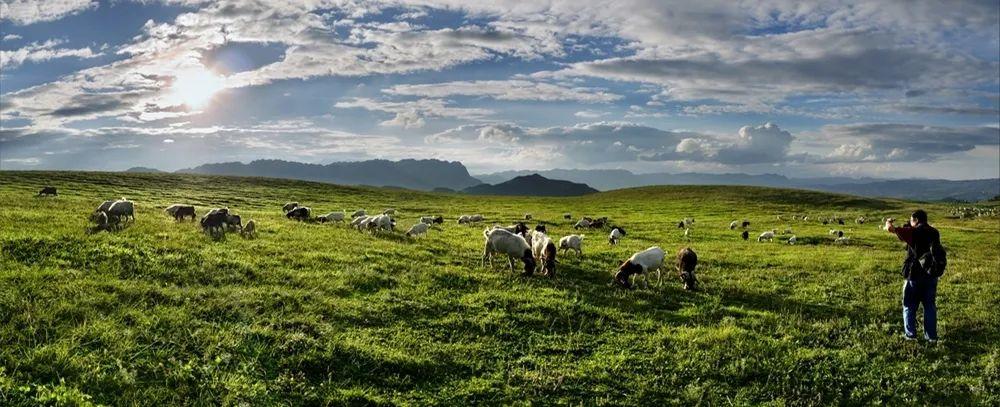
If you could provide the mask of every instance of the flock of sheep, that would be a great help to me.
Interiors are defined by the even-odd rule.
[[[546,225],[540,224],[530,229],[523,221],[510,226],[494,225],[483,230],[484,244],[482,262],[484,266],[495,258],[506,257],[511,271],[515,270],[515,261],[524,262],[523,275],[531,275],[537,272],[549,277],[555,276],[557,254],[572,251],[581,256],[584,234],[573,234],[561,237],[557,243],[547,235]],[[287,219],[324,223],[350,221],[350,226],[360,231],[375,233],[394,233],[396,225],[394,209],[387,209],[378,214],[370,215],[362,208],[348,215],[345,211],[330,212],[313,218],[312,209],[290,201],[281,208]],[[637,277],[648,287],[647,275],[655,273],[659,284],[666,254],[660,247],[654,246],[636,253],[621,263],[614,275],[614,282],[625,288],[632,288]],[[256,222],[250,219],[244,224],[240,216],[225,208],[210,209],[200,220],[202,231],[217,239],[229,232],[239,232],[243,238],[256,238]],[[135,220],[135,206],[132,201],[123,198],[101,202],[89,218],[94,224],[90,231],[111,231],[123,228]],[[675,267],[686,289],[695,289],[697,282],[695,275],[697,256],[691,248],[684,248],[676,254]],[[628,234],[622,226],[611,225],[607,217],[584,217],[573,223],[573,229],[603,229],[610,226],[608,244],[616,244]],[[406,236],[413,237],[425,234],[436,224],[444,224],[444,217],[438,216],[423,216],[405,232]],[[177,221],[182,221],[189,217],[194,221],[197,217],[194,205],[173,204],[163,210]],[[817,221],[823,224],[846,225],[845,218],[836,216],[812,216],[795,214],[789,220],[806,222]],[[963,216],[988,216],[995,214],[995,209],[959,208],[956,212]],[[732,221],[729,225],[730,230],[742,229],[740,236],[745,240],[749,240],[750,220]],[[460,215],[456,223],[474,225],[486,220],[481,214]],[[690,238],[696,221],[692,218],[684,218],[677,223],[678,228],[683,228],[685,237]],[[762,231],[757,237],[758,242],[773,241],[779,233],[776,229]],[[828,233],[835,236],[835,243],[847,244],[850,240],[842,230],[832,229]],[[56,188],[48,186],[41,190],[37,196],[57,196]],[[786,243],[794,245],[798,240],[789,226],[782,234],[788,235]],[[860,225],[866,223],[868,219],[862,215],[853,221]],[[572,223],[572,215],[566,212],[562,217]],[[778,215],[777,221],[787,222],[786,216]],[[533,215],[525,213],[524,220],[530,221]],[[886,223],[884,217],[879,227]]]

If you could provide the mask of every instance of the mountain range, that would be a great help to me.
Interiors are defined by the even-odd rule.
[[[626,170],[614,169],[581,170],[571,169],[556,169],[539,171],[508,171],[474,176],[484,182],[490,183],[522,175],[536,173],[546,178],[561,179],[587,184],[600,190],[607,190],[650,185],[735,185],[806,189],[849,194],[871,197],[883,197],[929,201],[944,200],[975,201],[986,200],[1000,195],[1000,178],[973,180],[907,179],[852,178],[846,177],[792,178],[775,174],[752,175],[739,173],[730,174],[678,173],[650,173],[636,174]]]
[[[554,196],[576,196],[599,192],[599,191],[583,183],[575,183],[570,181],[549,179],[537,174],[531,174],[516,177],[504,182],[493,185],[489,184],[482,184],[464,189],[462,192],[475,195]]]
[[[526,194],[545,196],[564,187],[567,194],[588,193],[590,189],[607,190],[650,185],[736,185],[807,189],[872,197],[883,197],[930,201],[942,200],[977,201],[989,199],[1000,195],[1000,178],[973,180],[891,179],[835,177],[813,178],[794,178],[773,174],[752,175],[739,173],[725,174],[683,173],[636,173],[619,169],[600,169],[592,170],[562,169],[531,171],[509,171],[472,176],[461,162],[454,161],[405,159],[400,161],[376,160],[314,164],[277,160],[258,160],[247,163],[235,162],[207,164],[176,171],[182,173],[269,177],[294,179],[351,185],[364,185],[406,188],[420,190],[457,191],[475,194]],[[159,170],[137,166],[128,171],[155,172]],[[572,186],[548,181],[563,180],[582,185]],[[505,184],[517,178],[531,175],[539,176],[518,180],[512,184]]]
[[[479,180],[471,177],[463,163],[429,159],[425,160],[405,159],[400,161],[372,160],[352,162],[338,162],[327,164],[312,164],[279,160],[256,160],[249,163],[233,162],[200,165],[196,167],[176,171],[183,173],[269,177],[295,179],[349,185],[365,185],[391,187],[399,187],[420,190],[431,190],[437,188],[446,188],[457,190],[480,184]]]

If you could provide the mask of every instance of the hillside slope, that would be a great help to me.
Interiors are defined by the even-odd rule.
[[[570,405],[869,405],[996,405],[1000,336],[995,311],[1000,289],[996,283],[1000,227],[996,218],[954,219],[946,217],[951,205],[926,205],[949,250],[949,269],[939,284],[940,328],[944,341],[935,346],[900,339],[900,243],[871,224],[841,226],[853,241],[835,246],[826,226],[815,222],[778,222],[776,215],[903,217],[917,205],[908,202],[773,188],[684,186],[635,188],[575,197],[472,196],[270,179],[181,174],[46,172],[0,172],[0,369],[0,405],[49,405],[54,397],[111,405],[516,405],[526,403]],[[526,211],[547,225],[551,237],[585,233],[583,256],[559,254],[556,278],[522,278],[509,272],[505,261],[482,267],[483,228],[518,221]],[[657,244],[671,255],[685,245],[698,252],[701,291],[685,292],[669,268],[662,285],[628,292],[609,286],[612,270],[632,253]],[[420,238],[362,233],[343,225],[290,221],[283,216],[279,206],[294,199],[317,211],[397,208],[399,228],[407,228],[423,215],[444,215],[447,221]],[[199,213],[220,205],[258,223],[258,238],[247,241],[234,234],[215,242],[190,222],[175,222],[161,211],[171,203],[194,203]],[[86,234],[87,214],[102,200],[123,195],[136,202],[136,223],[119,232]],[[606,244],[606,230],[574,230],[563,214],[606,216],[629,231],[619,245]],[[772,243],[745,242],[727,227],[732,219],[750,219],[752,233],[779,228],[779,239]],[[482,212],[487,221],[473,226],[457,225],[457,215]],[[58,198],[32,198],[42,184],[59,187]],[[675,224],[683,216],[696,219],[689,238]],[[782,244],[784,228],[794,229],[799,245]]]

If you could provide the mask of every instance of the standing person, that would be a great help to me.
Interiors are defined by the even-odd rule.
[[[945,254],[940,242],[940,232],[928,224],[927,212],[919,209],[912,213],[908,225],[896,227],[891,218],[886,221],[886,230],[894,234],[907,245],[907,256],[903,263],[902,274],[905,279],[903,289],[903,311],[904,337],[909,340],[916,340],[916,313],[918,308],[922,303],[924,315],[923,321],[925,338],[932,343],[938,340],[936,325],[937,320],[936,297],[938,279],[944,270]]]

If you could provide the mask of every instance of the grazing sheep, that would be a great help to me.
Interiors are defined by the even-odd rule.
[[[851,238],[842,236],[835,239],[834,243],[837,244],[849,244]]]
[[[444,219],[443,216],[439,215],[433,218],[433,223],[439,224],[443,224],[444,223]]]
[[[571,220],[572,218],[572,217],[571,213],[564,213],[563,216],[564,219],[567,220]]]
[[[470,216],[470,221],[474,223],[483,221],[486,218],[482,217],[484,216],[479,214],[475,214]]]
[[[694,218],[687,218],[683,219],[683,224],[684,222],[685,227],[691,227],[695,221]]]
[[[396,210],[392,208],[388,209],[387,209],[382,212],[383,215],[394,215],[396,214]]]
[[[410,236],[415,236],[424,234],[428,231],[429,227],[428,223],[419,222],[411,227],[405,234],[409,237]]]
[[[368,217],[366,216],[361,216],[359,217],[353,218],[350,224],[351,227],[356,227]]]
[[[594,219],[594,220],[590,222],[589,228],[596,229],[603,229],[607,222],[607,217],[601,217],[603,218]]]
[[[114,225],[110,223],[106,212],[95,212],[92,218],[96,225],[92,231],[96,231],[105,230],[110,231]]]
[[[41,197],[42,196],[57,196],[57,189],[54,187],[50,186],[46,186],[41,189],[37,195],[37,196]]]
[[[536,262],[541,269],[543,275],[554,278],[556,270],[556,256],[557,250],[555,245],[549,237],[543,232],[535,230],[531,232],[531,244],[533,256]]]
[[[624,288],[631,289],[633,285],[629,278],[635,275],[642,274],[645,285],[648,289],[648,280],[645,273],[655,271],[657,274],[657,286],[661,278],[661,270],[665,256],[665,252],[659,246],[654,246],[642,251],[634,254],[620,265],[614,276],[614,281]]]
[[[621,229],[615,228],[611,230],[609,237],[609,244],[613,245],[617,244],[620,239],[625,235],[619,230]]]
[[[255,221],[251,219],[247,221],[247,222],[243,227],[240,232],[241,236],[245,238],[256,238],[256,225]]]
[[[224,234],[226,222],[228,219],[229,213],[227,208],[217,208],[211,210],[202,217],[200,221],[200,224],[204,232],[208,233],[214,237],[218,234]]]
[[[527,212],[524,216],[524,220],[532,220],[533,217],[532,214],[528,213]]]
[[[134,221],[134,206],[133,202],[124,199],[118,200],[108,208],[107,213],[110,218],[121,220],[130,220]]]
[[[574,225],[574,229],[586,228],[590,228],[591,222],[586,219],[581,219]]]
[[[174,204],[167,207],[164,211],[174,218],[176,222],[184,219],[185,217],[190,216],[193,222],[196,218],[195,206],[190,205]]]
[[[698,260],[696,253],[690,248],[683,248],[678,253],[676,259],[676,268],[684,285],[684,290],[693,290],[697,289],[697,279],[695,273]]]
[[[471,223],[471,217],[468,215],[461,215],[458,219],[458,224],[464,224]]]
[[[577,255],[582,255],[582,242],[586,235],[578,235],[574,234],[563,237],[559,240],[559,248],[565,253],[570,250],[574,250],[579,254]]]
[[[750,226],[751,222],[748,220],[744,219],[741,223],[741,227],[745,229],[746,229]]]
[[[291,210],[286,213],[286,218],[290,219],[294,219],[300,221],[308,220],[311,216],[311,208],[304,206],[299,206]]]
[[[745,230],[741,233],[741,235],[742,239],[746,241],[749,237],[749,231]]]
[[[297,207],[299,207],[299,203],[297,202],[289,202],[282,206],[282,211],[286,213]]]
[[[362,216],[355,219],[359,222],[354,226],[359,230],[366,230],[370,228],[370,226],[375,218],[374,216]]]
[[[863,216],[859,217],[854,221],[858,224],[863,224],[868,220]]]
[[[227,215],[225,222],[227,231],[231,232],[240,231],[243,229],[241,218],[239,215]]]
[[[321,216],[317,217],[317,220],[322,223],[331,222],[344,222],[346,215],[344,211],[340,211],[336,212],[331,212]]]
[[[842,238],[844,237],[844,233],[841,229],[840,231],[837,231],[837,234],[838,238]]]
[[[428,224],[429,225],[433,223],[434,219],[433,217],[429,216],[423,216],[419,218],[419,222],[422,223]]]
[[[352,219],[363,216],[366,216],[367,214],[365,210],[363,209],[359,209],[351,214]]]
[[[735,220],[731,222],[729,226],[730,229],[733,230],[738,226],[738,221]]]
[[[524,262],[524,270],[523,275],[527,276],[533,274],[536,265],[531,248],[524,237],[507,231],[502,229],[492,229],[486,228],[483,233],[485,240],[482,263],[485,268],[487,261],[492,261],[493,254],[501,254],[506,255],[512,272],[514,271],[514,259],[519,259]]]
[[[390,215],[382,214],[374,217],[369,225],[369,229],[374,228],[376,232],[383,231],[394,232],[395,222]]]
[[[793,235],[788,239],[787,243],[790,245],[795,245],[797,242],[797,237],[794,235]]]
[[[758,237],[758,242],[761,242],[765,240],[769,241],[773,241],[774,236],[775,238],[775,233],[772,229],[772,231],[766,231],[761,233]]]

